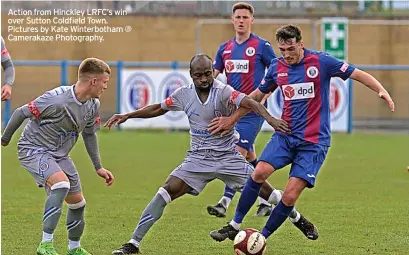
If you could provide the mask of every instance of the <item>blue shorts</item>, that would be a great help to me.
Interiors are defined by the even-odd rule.
[[[297,177],[307,181],[307,187],[310,188],[314,187],[317,175],[325,159],[329,147],[324,145],[312,143],[293,136],[284,134],[280,132],[275,132],[263,151],[258,161],[263,161],[268,163],[273,166],[276,171],[292,163],[289,176],[292,177]]]
[[[236,125],[235,128],[237,132],[238,132],[240,136],[239,141],[237,145],[245,149],[250,152],[254,151],[253,147],[256,137],[260,131],[262,126],[264,122],[264,119],[257,115],[255,116],[246,116],[240,119]]]

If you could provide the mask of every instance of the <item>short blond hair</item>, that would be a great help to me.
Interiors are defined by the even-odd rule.
[[[102,74],[104,73],[111,74],[111,70],[108,64],[102,60],[101,60],[97,58],[87,58],[82,61],[82,62],[79,67],[78,72],[78,77],[89,74]]]
[[[232,13],[233,15],[235,11],[239,9],[244,9],[248,10],[251,14],[252,16],[254,13],[254,8],[251,4],[244,2],[239,2],[235,4],[234,4],[232,8]]]

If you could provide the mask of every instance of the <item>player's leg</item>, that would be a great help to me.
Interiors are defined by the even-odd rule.
[[[273,209],[272,213],[263,230],[262,234],[267,238],[282,225],[285,219],[290,213],[292,211],[295,204],[305,187],[311,188],[314,187],[317,174],[325,159],[328,147],[309,143],[306,143],[298,146],[290,172],[290,178],[283,195],[281,202]],[[300,219],[297,223],[293,223],[310,239],[315,241],[318,237],[318,231],[315,226],[304,217],[302,215]]]
[[[272,204],[269,203],[268,200],[265,199],[261,196],[258,197],[259,203],[258,208],[256,214],[255,212],[254,216],[269,216],[271,212],[272,208]],[[246,159],[251,163],[254,167],[255,168],[258,162],[257,156],[256,155],[255,146],[253,143],[252,150],[248,151]]]
[[[194,195],[198,195],[204,188],[209,181],[214,178],[206,173],[189,172],[190,169],[200,169],[200,162],[192,160],[188,162],[185,162],[175,169],[170,175],[163,186],[159,190],[143,212],[139,221],[133,233],[131,240],[120,248],[112,252],[112,254],[120,255],[123,254],[135,254],[139,253],[139,247],[140,243],[146,234],[156,221],[162,216],[164,209],[170,202],[187,193]]]
[[[49,254],[54,255],[57,253],[53,246],[54,232],[61,216],[61,208],[70,188],[70,184],[68,178],[58,165],[53,157],[47,154],[43,153],[41,149],[31,149],[19,147],[18,154],[19,161],[24,168],[31,173],[39,187],[45,187],[47,194],[47,198],[44,205],[43,222],[43,231],[42,240],[37,249],[37,255]]]
[[[81,247],[80,240],[82,235],[84,231],[85,224],[84,213],[85,209],[86,201],[81,191],[80,192],[70,193],[65,200],[67,204],[68,209],[66,219],[66,226],[68,233],[68,248],[67,255],[90,255],[87,251]]]
[[[208,213],[217,217],[224,217],[226,216],[226,212],[230,204],[230,203],[237,191],[233,189],[227,185],[225,185],[223,195],[216,205],[212,206],[208,206],[207,209]],[[241,146],[245,146],[242,144],[238,144],[236,147],[237,149],[240,153],[242,155],[246,158],[248,153],[248,150]]]
[[[86,255],[91,254],[81,247],[80,240],[84,231],[85,225],[85,220],[84,218],[86,201],[83,195],[81,187],[81,182],[78,173],[72,160],[68,157],[61,159],[57,162],[64,171],[68,178],[70,182],[70,189],[66,198],[65,201],[67,205],[66,227],[68,234],[68,248],[67,255]]]
[[[279,169],[291,163],[293,156],[290,150],[290,145],[288,139],[285,135],[275,132],[271,139],[264,149],[259,161],[254,171],[247,180],[242,191],[236,211],[233,220],[226,226],[221,229],[211,232],[211,237],[218,241],[224,241],[227,237],[224,232],[229,231],[229,228],[239,229],[244,218],[257,199],[262,185],[273,172],[277,169]]]

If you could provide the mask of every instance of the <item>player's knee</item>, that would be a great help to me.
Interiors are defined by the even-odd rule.
[[[66,174],[62,171],[58,171],[49,176],[46,181],[47,186],[51,188],[54,184],[61,182],[68,182],[69,184],[69,180]]]
[[[67,192],[70,188],[70,182],[68,181],[59,181],[61,182],[57,182],[53,184],[50,188],[51,190],[62,189],[67,189]]]
[[[254,181],[260,183],[266,181],[271,174],[273,173],[274,169],[271,165],[268,164],[263,162],[259,162],[256,167],[255,171],[253,172],[252,177]]]
[[[296,193],[298,192],[292,191],[287,191],[283,193],[282,200],[283,203],[288,206],[292,206],[295,205],[296,202],[299,196],[300,195]]]
[[[85,198],[82,198],[82,200],[76,203],[67,203],[67,207],[70,209],[74,210],[79,209],[85,207],[86,203],[86,202]]]
[[[172,200],[172,198],[167,189],[166,189],[162,187],[160,187],[157,193],[164,199],[167,204],[171,202]]]

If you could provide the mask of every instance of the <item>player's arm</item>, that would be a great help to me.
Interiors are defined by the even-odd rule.
[[[231,130],[240,118],[241,118],[251,111],[249,108],[239,107],[230,117],[217,117],[213,119],[208,128],[208,130],[211,134],[215,134],[221,132],[223,134],[227,131]],[[273,78],[273,70],[272,66],[270,66],[267,73],[263,79],[261,83],[257,89],[252,92],[249,96],[256,101],[260,102],[271,93],[278,87],[276,83]]]
[[[99,110],[100,104],[99,100],[95,99],[96,114],[94,116],[87,124],[82,133],[83,140],[88,154],[95,169],[97,174],[101,177],[105,179],[106,186],[109,186],[113,184],[115,178],[112,173],[103,167],[101,163],[101,159],[99,149],[98,140],[96,132],[100,129],[100,119]]]
[[[1,99],[2,101],[10,99],[11,95],[12,85],[14,84],[15,76],[15,70],[13,62],[5,46],[5,44],[3,38],[1,38],[1,64],[4,71],[4,81],[3,86],[1,90]]]
[[[395,108],[394,103],[391,97],[387,91],[381,84],[377,79],[370,74],[364,71],[360,70],[356,68],[349,77],[352,79],[360,82],[377,93],[379,97],[383,99],[388,103],[390,108],[393,113]]]
[[[21,125],[27,117],[24,113],[22,109],[22,107],[18,107],[13,113],[7,125],[1,138],[1,142],[2,146],[7,146],[11,140],[12,137],[15,132]]]
[[[155,104],[149,105],[135,111],[124,114],[114,114],[104,125],[104,127],[108,127],[110,130],[112,126],[113,125],[117,126],[125,122],[129,119],[136,118],[151,118],[160,116],[165,114],[169,110],[166,110],[161,107],[161,103],[159,103]]]
[[[247,108],[253,111],[257,114],[262,117],[277,131],[283,132],[286,133],[290,133],[290,130],[287,123],[285,121],[272,117],[265,107],[261,104],[255,100],[248,96],[246,96],[241,100],[240,105],[242,107]],[[263,95],[265,94],[261,93],[259,93]]]
[[[49,98],[49,94],[45,94],[27,104],[16,109],[13,113],[3,133],[1,140],[2,146],[7,146],[15,132],[27,118],[42,118],[50,116],[56,112],[57,104],[53,100],[53,98]]]

